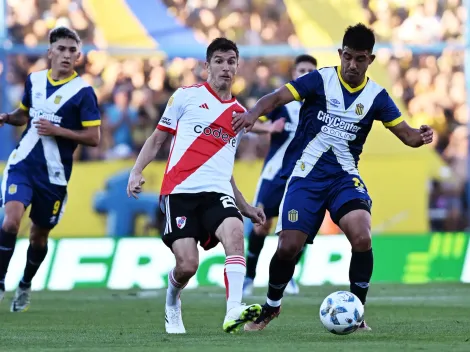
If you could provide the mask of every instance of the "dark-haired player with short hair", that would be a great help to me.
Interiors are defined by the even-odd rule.
[[[287,84],[276,91],[261,98],[251,110],[243,114],[235,116],[233,125],[236,132],[244,127],[249,130],[259,116],[269,113],[274,108],[296,100],[304,100],[296,135],[288,149],[284,161],[287,171],[282,177],[289,177],[280,209],[280,215],[276,231],[279,235],[279,243],[270,265],[270,274],[267,300],[259,320],[245,326],[246,330],[263,330],[271,320],[279,315],[284,289],[294,273],[295,257],[306,242],[311,244],[322,223],[326,209],[330,212],[332,219],[346,235],[353,248],[349,272],[350,290],[365,304],[373,267],[373,259],[371,241],[371,201],[366,187],[358,172],[358,162],[363,146],[375,120],[380,121],[406,145],[415,148],[432,142],[433,130],[425,124],[418,129],[411,128],[403,119],[400,112],[386,90],[366,76],[367,69],[374,60],[373,49],[375,42],[374,32],[361,23],[347,28],[343,38],[342,48],[338,50],[342,66],[326,67],[303,76]],[[371,330],[364,321],[360,330]]]
[[[266,223],[262,226],[253,226],[248,238],[247,263],[247,272],[244,287],[244,297],[252,294],[258,259],[265,242],[266,237],[269,233],[272,226],[272,220],[279,215],[279,208],[287,181],[281,177],[283,157],[288,146],[294,137],[299,120],[299,114],[302,104],[298,101],[293,101],[288,104],[278,107],[265,116],[261,116],[254,126],[252,131],[259,133],[271,133],[270,148],[265,159],[260,178],[258,182],[255,198],[253,204],[263,208],[266,216]],[[292,79],[296,79],[303,75],[313,71],[317,68],[317,60],[312,56],[304,54],[296,57],[292,71]],[[286,288],[286,293],[298,294],[299,290],[297,283],[292,278]],[[296,256],[296,263],[300,260],[303,250]]]
[[[11,305],[11,312],[24,312],[30,307],[31,283],[33,278],[47,254],[47,242],[50,231],[57,225],[63,214],[67,196],[67,186],[72,170],[73,154],[78,144],[90,146],[98,146],[100,139],[100,115],[94,90],[74,71],[75,62],[80,58],[80,39],[76,32],[64,27],[58,27],[50,32],[49,39],[48,58],[51,63],[50,69],[32,73],[27,77],[23,98],[19,108],[10,113],[0,115],[0,126],[6,123],[16,126],[27,126],[18,145],[11,154],[6,165],[2,182],[0,203],[5,209],[5,216],[0,232],[0,300],[3,299],[5,288],[4,281],[11,258],[13,254],[21,220],[27,207],[31,205],[30,216],[32,223],[25,270]]]
[[[164,141],[171,135],[173,140],[161,189],[161,206],[166,218],[166,226],[162,241],[173,251],[177,264],[169,274],[165,311],[165,332],[172,334],[181,334],[186,332],[182,319],[180,293],[196,272],[199,264],[198,242],[205,250],[211,249],[220,242],[224,248],[226,256],[224,275],[226,290],[226,314],[223,324],[223,330],[230,333],[235,332],[246,323],[259,317],[262,308],[259,304],[245,305],[241,304],[243,283],[246,271],[242,214],[256,223],[264,224],[265,219],[263,211],[248,204],[236,186],[232,176],[236,150],[242,135],[234,132],[231,124],[233,114],[246,111],[231,94],[232,84],[238,68],[239,54],[236,44],[226,38],[217,38],[207,47],[206,64],[208,79],[204,83],[178,89],[171,97],[156,129],[143,146],[130,175],[127,189],[128,195],[136,197],[141,191],[144,180],[142,173],[144,169],[155,157]]]

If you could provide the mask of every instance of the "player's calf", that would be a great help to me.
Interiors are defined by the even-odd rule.
[[[176,262],[175,268],[170,271],[168,278],[168,284],[165,308],[165,328],[167,333],[172,334],[182,334],[186,332],[183,322],[182,317],[181,301],[180,297],[182,291],[192,276],[194,276],[198,268],[199,261],[198,254],[198,250],[194,238],[183,238],[175,241],[172,245],[172,250],[175,256]]]
[[[231,333],[237,331],[246,323],[257,319],[261,312],[261,306],[257,304],[246,306],[241,304],[243,289],[243,284],[246,273],[246,263],[244,255],[244,247],[243,224],[240,219],[233,217],[228,217],[220,224],[215,233],[216,236],[223,246],[226,254],[226,258],[224,272],[226,288],[226,297],[227,301],[226,310],[226,314],[223,325],[224,331]]]
[[[266,303],[260,316],[255,322],[248,325],[245,330],[263,330],[271,320],[278,316],[280,312],[281,302],[285,288],[293,276],[296,264],[296,256],[302,249],[308,237],[304,232],[297,230],[283,230],[279,235],[279,239],[278,248],[271,261],[269,271],[269,285]]]
[[[27,251],[27,257],[26,264],[23,276],[19,283],[19,287],[24,290],[29,289],[31,286],[32,280],[36,274],[40,266],[44,260],[47,254],[48,250],[47,242],[50,231],[50,229],[42,228],[33,223],[31,230],[30,239],[30,244]]]
[[[5,291],[5,284],[4,282],[10,261],[14,252],[17,236],[19,230],[21,219],[24,213],[24,206],[21,202],[15,201],[11,201],[5,204],[5,215],[3,223],[0,230],[0,290]]]
[[[373,254],[371,244],[371,222],[370,213],[364,209],[356,209],[350,211],[340,219],[339,224],[345,234],[350,242],[352,247],[352,253],[349,272],[350,286],[350,290],[365,304],[373,269]]]
[[[228,313],[231,309],[241,305],[243,284],[246,273],[246,263],[244,255],[244,247],[243,224],[239,218],[226,218],[219,226],[215,234],[223,246],[226,254],[226,258],[224,272],[226,287],[227,311]]]
[[[169,274],[166,306],[176,306],[181,292],[188,282],[195,274],[198,268],[199,263],[198,250],[196,246],[196,241],[192,238],[177,239],[173,244],[172,248],[176,261],[176,266]]]

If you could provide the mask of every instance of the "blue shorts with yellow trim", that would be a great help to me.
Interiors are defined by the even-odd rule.
[[[33,176],[35,171],[27,172],[22,168],[11,166],[7,169],[5,169],[1,185],[1,191],[0,206],[3,207],[10,201],[17,201],[22,203],[26,208],[31,205],[30,217],[34,224],[45,229],[52,229],[57,225],[64,211],[67,198],[67,187],[51,184]]]
[[[286,192],[282,201],[280,208],[280,214],[276,230],[277,233],[283,230],[300,230],[308,235],[307,243],[312,243],[322,224],[326,211],[329,211],[333,221],[338,224],[341,216],[343,216],[340,211],[341,207],[352,200],[363,200],[370,209],[371,204],[371,200],[366,187],[360,176],[345,173],[330,179],[317,179],[297,177],[292,177],[289,181]]]

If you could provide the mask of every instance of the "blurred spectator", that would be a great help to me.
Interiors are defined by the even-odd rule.
[[[138,121],[138,115],[136,110],[130,106],[129,97],[131,93],[123,88],[119,88],[114,94],[114,104],[107,106],[105,112],[108,119],[108,127],[113,138],[114,146],[109,152],[108,159],[132,157],[133,146],[132,133]]]
[[[466,202],[461,202],[467,178],[468,138],[468,110],[466,101],[465,78],[463,71],[464,59],[463,52],[445,49],[440,54],[421,53],[412,55],[408,50],[382,50],[378,56],[379,60],[388,67],[393,84],[393,92],[395,96],[401,96],[408,110],[412,125],[416,127],[422,124],[432,125],[436,132],[435,149],[449,165],[453,172],[452,181],[433,182],[430,191],[430,217],[433,230],[446,231],[462,230],[468,225],[464,220],[468,211]],[[467,14],[461,0],[440,1],[436,0],[415,0],[411,1],[397,0],[363,0],[362,4],[370,25],[374,28],[378,40],[395,44],[431,45],[441,41],[452,43],[458,42],[463,43],[464,25]]]

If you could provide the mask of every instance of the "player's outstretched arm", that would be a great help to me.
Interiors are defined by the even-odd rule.
[[[260,116],[265,115],[269,113],[278,107],[286,104],[296,99],[293,94],[286,86],[282,86],[274,92],[264,96],[259,100],[257,102],[253,108],[244,113],[235,115],[232,121],[232,126],[236,134],[244,128],[247,132],[251,130],[254,124]]]
[[[251,219],[253,223],[262,225],[265,223],[266,219],[264,212],[261,208],[254,207],[247,203],[244,197],[240,191],[237,187],[232,175],[231,182],[232,188],[234,192],[236,204],[242,215]]]
[[[142,186],[145,182],[145,180],[142,175],[143,171],[148,164],[155,159],[156,155],[167,138],[169,134],[168,132],[156,129],[152,134],[146,141],[138,156],[134,166],[131,171],[128,183],[127,190],[128,197],[132,196],[137,199],[137,194],[141,192]]]
[[[10,113],[4,113],[0,114],[0,127],[4,125],[5,123],[8,124],[15,126],[22,126],[28,123],[28,115],[27,111],[20,108],[17,108],[17,109]]]
[[[415,148],[420,147],[425,144],[430,144],[433,140],[433,131],[430,126],[423,125],[418,129],[413,128],[406,123],[406,121],[402,121],[397,125],[389,128],[391,132],[395,134],[405,145]]]

